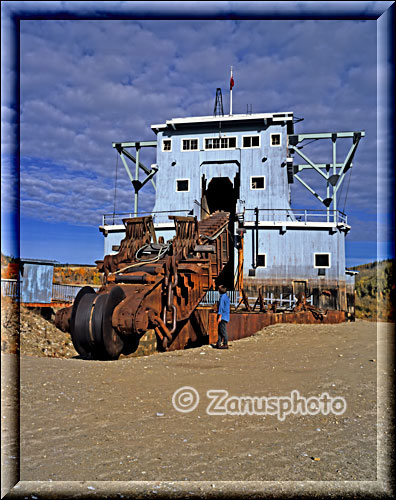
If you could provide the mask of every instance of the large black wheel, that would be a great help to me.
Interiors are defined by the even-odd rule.
[[[121,287],[115,286],[117,287],[112,288],[110,292],[107,296],[107,301],[103,308],[102,334],[103,344],[103,348],[107,359],[117,359],[121,353],[124,347],[124,341],[113,328],[112,323],[112,317],[115,307],[125,298],[125,294]]]
[[[89,327],[92,334],[94,346],[93,345],[92,356],[95,359],[107,359],[107,354],[103,342],[103,322],[104,312],[108,299],[108,294],[101,294],[96,296],[93,305],[93,309],[91,312],[91,317]]]
[[[77,295],[74,301],[70,322],[71,335],[73,344],[77,352],[82,356],[86,357],[91,356],[92,347],[89,338],[89,332],[87,327],[88,325],[91,306],[95,296],[95,291],[92,287],[86,286],[81,289]]]
[[[124,345],[124,341],[112,327],[112,316],[114,308],[126,297],[121,287],[113,287],[109,293],[96,294],[94,290],[90,287],[84,287],[76,297],[72,312],[71,325],[71,334],[74,347],[81,356],[102,360],[111,359],[117,359],[123,350]]]

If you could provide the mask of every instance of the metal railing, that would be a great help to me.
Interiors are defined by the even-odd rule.
[[[102,219],[102,226],[109,225],[123,225],[122,220],[128,218],[134,218],[135,216],[134,212],[125,212],[127,213],[107,214],[103,214]],[[153,215],[154,221],[156,214],[174,214],[185,215],[193,213],[191,209],[186,209],[184,210],[176,210],[149,212],[141,212],[139,211],[137,216],[140,217],[149,215]]]
[[[78,293],[84,285],[60,284],[52,284],[52,300],[57,301],[72,302],[75,298]],[[23,282],[13,279],[1,279],[1,292],[2,296],[12,297],[15,300],[19,300],[20,296],[20,290]],[[99,290],[99,286],[90,285],[95,291]]]
[[[339,210],[301,209],[267,209],[259,208],[259,220],[282,222],[291,222],[291,221],[304,223],[311,222],[327,222],[347,224],[347,215]],[[251,217],[250,213],[255,214],[255,209],[246,209],[245,212],[249,212],[249,216],[245,216],[245,220],[251,221],[255,220],[255,216]]]
[[[52,289],[52,300],[59,301],[72,302],[75,298],[78,293],[85,285],[60,284],[53,284]],[[96,291],[101,287],[98,286],[89,285]]]
[[[18,298],[20,293],[20,281],[15,279],[3,279],[2,277],[1,282],[1,295],[13,298]]]
[[[276,302],[276,303],[282,307],[286,304],[291,308],[295,306],[297,302],[296,296],[291,294],[279,294],[278,296],[271,292],[267,292],[263,297],[263,301],[268,304],[272,304]],[[307,297],[306,302],[312,305],[313,301],[313,296],[311,295]],[[249,302],[253,305],[257,299],[257,297],[248,297]]]
[[[77,294],[85,285],[61,284],[53,284],[52,289],[52,300],[55,301],[73,302]],[[276,303],[282,307],[285,306],[291,308],[295,306],[297,300],[295,295],[289,294],[281,294],[277,296],[271,292],[267,292],[263,296],[264,303],[271,304]],[[1,279],[1,292],[2,296],[12,297],[15,300],[19,300],[20,294],[20,281],[13,279]],[[219,300],[220,293],[216,290],[208,290],[199,305],[204,306],[215,305]],[[235,307],[239,304],[240,298],[240,294],[238,290],[231,290],[226,292],[230,300],[230,304]],[[248,301],[252,306],[256,302],[257,298],[248,296]],[[312,305],[313,301],[313,295],[307,296],[307,303]],[[89,285],[96,291],[101,287]]]
[[[347,215],[339,210],[302,209],[269,209],[259,208],[259,221],[290,222],[299,222],[303,223],[312,222],[327,222],[347,224]],[[102,225],[123,225],[122,220],[126,218],[132,218],[136,215],[132,212],[124,212],[126,213],[108,214],[103,214],[102,219]],[[155,222],[156,214],[182,214],[187,215],[192,213],[191,209],[176,210],[149,212],[139,212],[138,217],[143,216],[152,215]],[[251,217],[250,214],[254,214],[255,209],[245,209],[245,220],[250,222],[255,220],[255,216]]]
[[[272,304],[276,302],[281,308],[285,306],[291,308],[296,305],[297,299],[295,295],[291,294],[282,294],[276,295],[271,292],[267,292],[263,294],[263,301],[268,304]],[[203,306],[212,305],[216,304],[219,299],[219,292],[214,290],[208,290],[199,305]],[[228,295],[230,299],[230,304],[236,307],[239,303],[240,299],[240,292],[237,290],[226,291]],[[248,299],[250,305],[253,306],[257,299],[257,297],[249,296]],[[312,305],[313,301],[313,296],[311,295],[307,297],[307,303]]]
[[[205,295],[201,301],[199,305],[212,305],[216,304],[219,300],[219,295],[220,297],[219,291],[213,290],[208,290]],[[238,305],[240,299],[239,292],[238,290],[230,290],[232,291],[227,291],[227,294],[230,299],[230,304],[236,306]]]

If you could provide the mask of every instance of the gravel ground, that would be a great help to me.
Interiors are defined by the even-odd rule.
[[[390,431],[388,417],[390,407],[386,391],[382,395],[381,416],[377,417],[377,323],[359,322],[336,325],[273,325],[252,337],[234,342],[227,352],[206,347],[110,362],[20,356],[20,482],[9,498],[31,494],[48,498],[85,496],[119,498],[124,495],[177,497],[181,495],[205,497],[234,493],[251,498],[288,491],[295,495],[304,492],[317,494],[347,488],[360,498],[370,491],[376,496],[388,497],[389,489],[385,467],[390,461],[394,449],[385,446]],[[284,396],[297,389],[301,396],[318,396],[324,393],[345,398],[348,407],[343,415],[288,415],[283,422],[274,415],[207,415],[209,400],[206,392],[211,389],[227,390],[230,396]],[[172,404],[172,396],[181,386],[192,386],[200,394],[200,401],[195,410],[188,413],[178,412]],[[388,358],[383,358],[378,373],[383,378],[379,390],[386,388],[385,381],[393,369]],[[8,432],[6,465],[11,470],[18,457]],[[4,400],[10,409],[8,425],[12,427],[12,384],[8,384]],[[380,340],[384,346],[391,346],[391,331],[380,325],[383,330]],[[4,354],[5,364],[12,364],[14,356]]]

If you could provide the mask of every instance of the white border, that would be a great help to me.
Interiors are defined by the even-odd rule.
[[[249,184],[250,190],[254,191],[265,190],[266,188],[266,177],[263,175],[253,175],[255,176],[250,176],[250,180]],[[255,178],[263,178],[264,180],[264,187],[262,188],[252,188],[252,179]]]
[[[241,138],[241,149],[257,149],[261,148],[261,134],[250,134],[248,135],[242,135]],[[243,141],[245,137],[259,137],[259,145],[257,146],[246,146],[248,147],[243,146]]]
[[[314,252],[314,268],[317,269],[327,269],[331,268],[331,253],[329,252]],[[316,255],[328,255],[329,257],[329,265],[327,266],[319,266],[315,265],[316,257]]]
[[[195,152],[200,150],[200,144],[199,137],[191,137],[193,138],[187,137],[183,137],[182,136],[180,145],[181,151],[182,152]],[[186,140],[197,140],[197,149],[183,149],[183,141]]]
[[[275,132],[270,134],[270,147],[281,147],[282,143],[282,134],[279,132]],[[280,139],[280,144],[276,145],[273,145],[272,142],[272,136],[274,136],[275,135],[279,135]]]
[[[179,178],[181,179],[176,179],[176,183],[175,187],[176,187],[176,192],[179,193],[185,193],[190,192],[190,179],[188,178]],[[186,190],[181,190],[181,191],[177,189],[178,186],[177,185],[178,181],[187,181],[188,183],[188,189]]]

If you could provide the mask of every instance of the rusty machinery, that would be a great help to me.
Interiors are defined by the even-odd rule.
[[[122,241],[117,254],[105,256],[104,261],[96,261],[98,269],[104,274],[104,284],[97,293],[89,286],[82,288],[71,307],[58,311],[55,320],[57,326],[65,331],[70,331],[73,343],[78,353],[96,359],[117,359],[121,353],[128,354],[135,351],[142,336],[150,329],[155,330],[160,348],[164,349],[171,348],[180,331],[190,319],[207,290],[213,288],[229,259],[231,248],[228,228],[229,212],[217,212],[199,223],[196,217],[168,216],[174,220],[176,234],[172,240],[165,243],[161,237],[157,241],[152,216],[123,219],[127,234]]]

